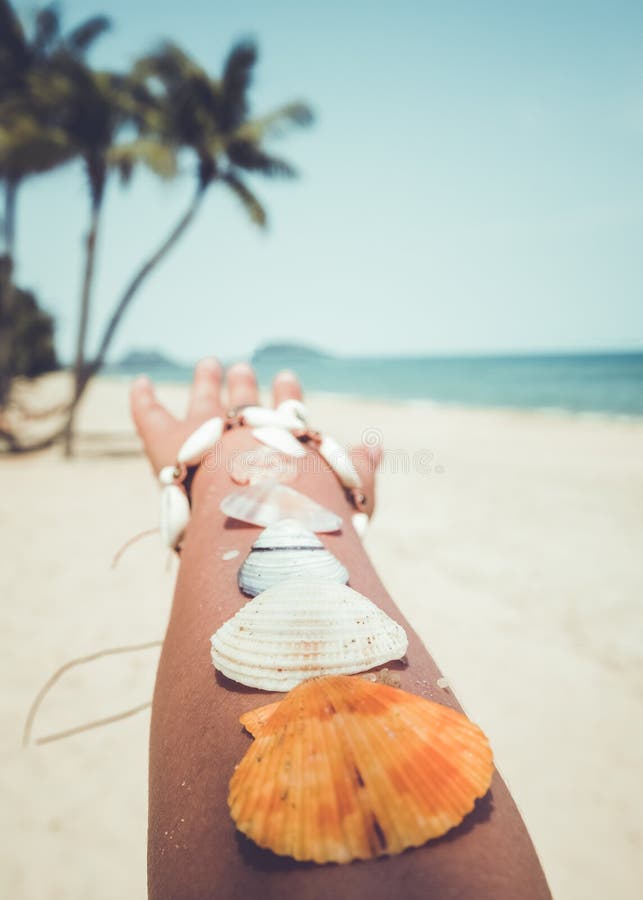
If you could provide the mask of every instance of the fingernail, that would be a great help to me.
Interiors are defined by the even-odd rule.
[[[249,363],[245,362],[237,362],[228,368],[228,373],[232,372],[234,374],[247,374],[254,375],[254,371],[252,367]]]
[[[200,360],[198,364],[199,368],[205,369],[211,371],[217,371],[220,369],[220,365],[216,357],[206,357]]]
[[[152,383],[148,376],[144,374],[139,374],[141,375],[136,376],[132,383],[132,388],[152,388]]]

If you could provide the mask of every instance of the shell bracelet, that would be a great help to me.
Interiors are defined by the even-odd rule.
[[[225,417],[217,416],[202,423],[184,442],[178,451],[176,463],[162,468],[158,475],[161,486],[160,529],[163,542],[174,551],[178,549],[190,520],[191,510],[188,486],[188,476],[201,462],[202,458],[218,444],[226,431],[239,426],[250,427],[253,435],[258,442],[289,457],[299,458],[305,455],[307,445],[318,452],[335,474],[356,511],[352,516],[353,526],[360,537],[364,536],[369,520],[365,511],[366,501],[360,477],[346,449],[330,436],[324,435],[311,427],[306,407],[298,400],[291,399],[282,402],[275,410],[253,405],[230,411]],[[329,511],[325,511],[337,524],[310,530],[337,530],[342,522]],[[282,514],[277,510],[272,521],[290,517],[291,513]],[[282,485],[274,486],[295,495],[299,493]],[[299,494],[310,505],[314,505],[312,501]],[[227,497],[225,503],[241,493]],[[257,520],[254,524],[271,524]]]

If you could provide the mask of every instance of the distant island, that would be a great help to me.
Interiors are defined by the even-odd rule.
[[[132,349],[123,356],[116,364],[118,368],[143,370],[163,368],[176,368],[179,364],[158,350]]]
[[[332,359],[332,355],[318,348],[291,342],[271,343],[258,347],[253,354],[251,361],[253,365],[271,364],[277,361],[282,364],[286,363],[293,365],[303,361],[320,361]]]

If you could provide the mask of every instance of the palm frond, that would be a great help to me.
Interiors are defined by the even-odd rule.
[[[159,142],[149,139],[141,138],[110,147],[106,154],[109,166],[117,169],[123,183],[127,183],[137,165],[143,165],[162,178],[169,179],[175,176],[177,168],[176,153],[174,148]]]
[[[143,79],[155,78],[164,83],[166,87],[175,87],[185,79],[192,76],[201,75],[207,78],[205,71],[189,56],[175,44],[171,42],[164,42],[153,52],[138,59],[133,68],[133,76]]]
[[[64,131],[57,128],[45,128],[35,119],[27,115],[13,117],[10,121],[4,121],[0,128],[0,177],[9,177],[15,179],[21,179],[27,175],[40,174],[49,171],[73,158],[76,154],[76,150],[70,143]]]
[[[64,42],[65,45],[73,55],[82,56],[87,52],[95,40],[112,28],[111,20],[105,16],[95,16],[82,23],[71,31],[67,36]]]
[[[0,72],[4,81],[8,75],[15,75],[15,70],[23,68],[28,63],[29,52],[25,32],[19,19],[8,0],[0,0]]]
[[[59,10],[57,4],[53,3],[37,12],[35,20],[35,30],[32,44],[33,50],[36,56],[42,56],[46,54],[57,41],[60,35],[61,23]]]
[[[246,40],[234,46],[229,54],[224,67],[222,82],[222,95],[223,99],[221,121],[221,126],[224,131],[230,131],[238,127],[247,115],[248,111],[247,93],[251,82],[253,68],[257,60],[258,54],[256,45],[252,41]]]
[[[248,171],[255,171],[273,177],[296,177],[297,173],[293,166],[283,159],[267,154],[257,145],[249,141],[239,140],[233,140],[227,145],[226,152],[228,158],[233,165]]]
[[[244,208],[253,222],[263,229],[267,224],[267,215],[265,209],[257,198],[247,187],[239,177],[234,173],[229,171],[219,177],[233,192],[241,202]]]
[[[292,126],[305,127],[312,125],[314,121],[314,114],[310,106],[301,101],[295,101],[278,108],[264,116],[244,122],[237,130],[237,135],[241,138],[257,142],[267,137],[281,137],[289,131]]]

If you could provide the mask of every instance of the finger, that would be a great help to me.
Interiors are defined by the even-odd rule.
[[[273,403],[275,407],[285,400],[290,399],[302,400],[303,394],[301,384],[296,374],[293,371],[285,370],[278,373],[274,379],[272,387]]]
[[[258,387],[256,377],[254,371],[251,366],[246,363],[236,363],[227,372],[228,405],[232,410],[240,406],[257,404],[259,400]]]
[[[130,404],[132,417],[136,428],[142,440],[147,454],[153,466],[157,471],[168,462],[168,454],[172,455],[173,449],[169,445],[172,439],[171,435],[176,425],[176,420],[156,398],[153,384],[147,376],[140,376],[134,382],[130,391]]]
[[[383,454],[381,445],[370,446],[360,445],[350,449],[350,456],[357,470],[362,482],[362,488],[366,498],[366,506],[365,511],[369,516],[373,515],[375,503],[375,480],[376,472],[381,462]]]
[[[199,421],[203,421],[217,414],[220,409],[220,396],[223,373],[222,367],[214,357],[202,359],[196,366],[193,379],[188,408],[188,418]]]

